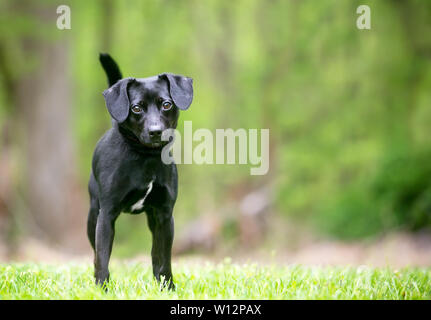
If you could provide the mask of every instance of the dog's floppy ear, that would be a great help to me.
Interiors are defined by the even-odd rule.
[[[106,106],[109,112],[113,119],[120,123],[124,122],[127,118],[129,113],[129,100],[127,92],[128,85],[136,79],[132,78],[127,78],[119,81],[109,88],[104,91],[103,95],[105,99]]]
[[[179,109],[184,110],[188,109],[192,102],[193,98],[193,79],[184,76],[167,73],[162,74],[158,77],[165,77],[168,81],[170,94],[175,104]]]

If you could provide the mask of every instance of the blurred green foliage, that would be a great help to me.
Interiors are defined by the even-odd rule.
[[[431,217],[431,3],[423,1],[335,1],[274,1],[252,0],[226,1],[64,1],[72,9],[72,30],[55,32],[55,37],[70,36],[70,68],[73,79],[73,119],[81,181],[84,186],[89,176],[92,153],[97,140],[111,124],[101,93],[106,87],[105,75],[97,60],[98,52],[109,51],[118,62],[125,76],[145,77],[167,71],[194,77],[195,96],[192,108],[181,114],[179,126],[181,132],[183,120],[192,120],[194,128],[269,128],[271,139],[271,166],[267,176],[249,176],[249,167],[236,165],[179,165],[179,195],[175,215],[180,226],[193,217],[204,213],[223,214],[223,205],[227,197],[237,185],[251,189],[266,184],[274,184],[276,210],[288,219],[303,221],[315,226],[316,230],[349,239],[378,234],[383,231],[399,227],[415,230],[429,226]],[[356,29],[356,7],[366,3],[371,7],[372,30]],[[120,238],[134,228],[147,235],[144,217],[123,220],[118,232]],[[14,51],[14,41],[25,17],[19,17],[0,29],[10,31],[10,37],[2,44]],[[56,22],[44,21],[46,27],[54,28]],[[0,113],[5,112],[2,104]]]

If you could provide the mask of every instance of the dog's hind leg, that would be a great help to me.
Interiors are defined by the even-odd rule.
[[[90,196],[90,207],[87,222],[87,233],[88,239],[94,251],[95,249],[95,233],[97,221],[98,214],[100,209],[99,200],[97,196],[98,194],[98,189],[97,184],[93,175],[91,174],[88,187]]]
[[[175,290],[175,286],[173,280],[171,266],[171,255],[174,233],[174,220],[171,213],[165,215],[159,211],[154,209],[147,212],[148,224],[152,234],[152,252],[151,250],[152,259],[153,273],[156,279],[160,282],[163,275],[164,281],[163,286],[168,285],[168,289]]]
[[[94,197],[95,198],[91,198],[90,203],[90,207],[88,215],[87,224],[87,235],[90,243],[94,251],[95,249],[95,236],[97,220],[100,208],[98,199]]]

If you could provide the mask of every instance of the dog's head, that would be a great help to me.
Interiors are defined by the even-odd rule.
[[[112,118],[123,128],[130,132],[145,146],[151,148],[157,148],[165,144],[161,139],[163,131],[170,128],[175,129],[179,115],[179,110],[185,110],[189,108],[193,98],[193,83],[192,79],[184,76],[165,73],[157,76],[146,78],[126,78],[119,81],[103,92],[107,108]]]

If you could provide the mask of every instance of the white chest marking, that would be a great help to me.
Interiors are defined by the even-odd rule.
[[[153,184],[153,181],[152,181],[148,184],[148,188],[146,193],[144,197],[137,202],[131,207],[131,211],[134,211],[141,210],[143,207],[144,202],[149,193],[151,192]]]

